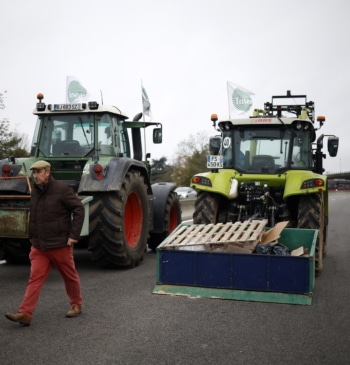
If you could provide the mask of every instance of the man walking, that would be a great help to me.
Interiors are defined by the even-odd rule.
[[[31,193],[30,210],[29,237],[32,246],[29,257],[31,262],[31,270],[23,300],[17,313],[9,313],[5,315],[8,319],[26,326],[30,325],[33,313],[39,298],[41,289],[53,266],[58,270],[64,281],[67,294],[70,301],[71,307],[65,317],[75,317],[81,313],[82,300],[79,275],[75,267],[73,255],[73,245],[78,242],[84,219],[84,209],[80,200],[69,186],[51,177],[51,165],[46,161],[37,161],[30,168],[33,172],[35,183]]]

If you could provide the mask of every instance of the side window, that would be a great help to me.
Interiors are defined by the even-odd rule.
[[[108,114],[104,114],[98,122],[98,144],[99,152],[102,154],[110,155],[114,155],[113,142],[112,136],[113,128],[113,123],[111,123],[111,119],[109,115]]]
[[[232,166],[232,140],[231,136],[224,136],[223,138],[222,145],[223,165],[224,168],[231,168]]]
[[[117,119],[113,117],[112,120],[113,121],[112,126],[113,124],[112,136],[114,149],[117,156],[123,156],[122,151],[123,151],[120,138],[120,126],[118,123]]]
[[[130,156],[129,145],[129,139],[127,129],[123,129],[123,121],[119,121],[115,118],[113,118],[114,126],[114,137],[115,149],[118,156],[121,156],[126,157]]]
[[[128,135],[124,131],[122,123],[116,118],[106,114],[107,115],[103,115],[98,123],[99,149],[101,154],[113,155],[118,157],[125,156],[129,156],[128,146],[129,144],[128,139]]]
[[[126,157],[130,156],[129,137],[126,129],[120,129],[120,142],[121,152],[122,156]]]
[[[39,148],[41,153],[42,153],[46,156],[50,156],[52,152],[52,142],[54,126],[52,120],[48,118],[45,118],[42,129],[40,139],[39,137],[40,143]]]
[[[310,143],[309,142],[309,135],[306,133],[298,133],[295,138],[294,136],[293,143],[291,165],[292,168],[309,168],[312,164],[312,157],[309,148]]]

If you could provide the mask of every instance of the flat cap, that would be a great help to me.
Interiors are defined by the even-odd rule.
[[[41,169],[51,168],[50,162],[49,164],[47,161],[41,160],[40,161],[36,161],[30,168],[30,170],[36,169],[40,170]]]

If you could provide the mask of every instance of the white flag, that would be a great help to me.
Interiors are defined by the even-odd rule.
[[[142,88],[142,100],[143,110],[143,114],[148,116],[151,117],[151,105],[146,91],[142,84],[141,86]]]
[[[249,90],[242,87],[236,84],[234,84],[228,81],[227,84],[228,95],[229,113],[229,118],[238,117],[246,117],[250,115],[253,105],[253,101],[251,96],[255,94]]]
[[[90,96],[87,90],[75,76],[67,76],[66,89],[66,103],[77,103],[81,102],[88,101]]]

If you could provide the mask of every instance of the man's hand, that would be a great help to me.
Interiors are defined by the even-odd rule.
[[[68,246],[72,246],[78,242],[79,241],[71,238],[68,238],[67,246],[68,244]]]

